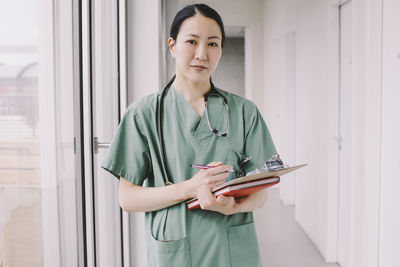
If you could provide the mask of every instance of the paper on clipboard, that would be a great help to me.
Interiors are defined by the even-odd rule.
[[[223,184],[212,189],[212,193],[224,187],[231,185],[233,185],[250,181],[257,180],[270,177],[281,176],[288,173],[308,165],[305,163],[303,164],[297,165],[290,167],[279,169],[274,171],[264,172],[247,176],[240,177],[229,181]]]

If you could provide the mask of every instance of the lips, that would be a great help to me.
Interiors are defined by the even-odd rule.
[[[202,65],[192,65],[190,66],[196,70],[201,71],[207,69],[208,69],[208,68]]]

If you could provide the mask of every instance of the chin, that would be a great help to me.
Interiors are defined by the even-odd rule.
[[[196,83],[202,83],[210,80],[210,75],[200,74],[201,75],[197,74],[193,74],[195,75],[188,75],[188,77],[187,77],[191,82]]]

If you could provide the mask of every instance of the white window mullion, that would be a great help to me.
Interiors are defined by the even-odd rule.
[[[127,40],[127,30],[126,5],[126,1],[119,1],[119,11],[118,9],[119,17],[119,58],[120,62],[119,66],[120,96],[120,109],[121,119],[125,111],[128,104],[127,87],[127,48],[126,44]],[[131,266],[131,256],[130,249],[131,251],[130,240],[130,216],[128,212],[122,211],[122,215],[123,249],[123,266]]]
[[[42,214],[43,236],[43,261],[45,267],[60,266],[60,251],[59,228],[58,203],[57,178],[56,141],[56,119],[55,96],[55,66],[54,35],[54,5],[52,0],[40,0],[38,11],[38,41],[39,63],[39,110],[40,132],[40,156],[42,192]]]
[[[95,266],[95,239],[94,224],[95,220],[93,217],[93,212],[94,208],[92,198],[93,194],[92,173],[92,153],[91,155],[92,147],[92,135],[90,129],[92,128],[91,107],[91,96],[90,92],[91,82],[91,73],[90,69],[91,65],[90,48],[90,33],[91,35],[90,26],[90,0],[82,0],[81,12],[82,20],[81,30],[82,32],[82,63],[83,99],[83,116],[84,134],[83,138],[84,146],[84,165],[85,185],[85,204],[86,210],[85,214],[86,226],[86,238],[87,266],[90,267]]]

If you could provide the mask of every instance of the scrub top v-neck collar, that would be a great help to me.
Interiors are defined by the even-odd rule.
[[[193,135],[194,135],[199,126],[199,125],[201,121],[204,116],[200,117],[189,103],[179,91],[173,86],[170,86],[169,91],[168,90],[166,98],[168,103],[168,93],[170,93],[171,100],[173,101],[173,105],[171,107],[176,111],[179,116],[184,127]],[[168,108],[168,105],[164,106]]]
[[[211,131],[208,126],[205,110],[201,117],[197,114],[193,108],[180,92],[173,86],[171,86],[165,97],[166,103],[163,107],[173,112],[177,113],[180,120],[184,128],[193,136],[199,141],[202,142],[213,135]],[[224,108],[222,98],[218,97],[214,98],[209,96],[208,103],[208,108],[210,123],[213,122],[212,126],[221,127],[221,116],[218,116]]]

